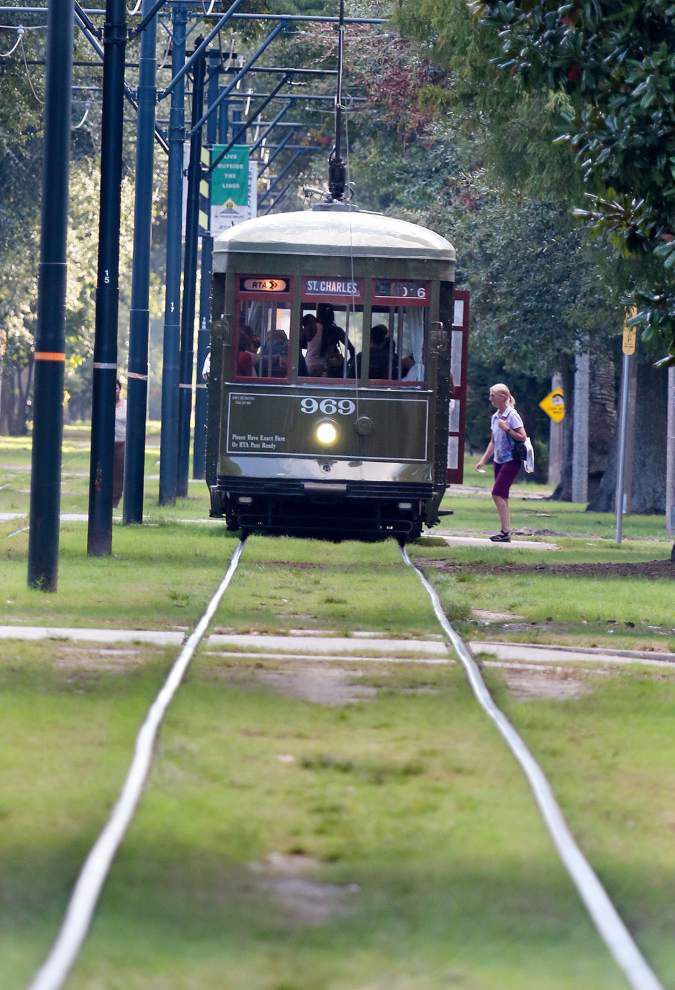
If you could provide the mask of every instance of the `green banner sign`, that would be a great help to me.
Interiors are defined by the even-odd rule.
[[[249,202],[249,149],[242,146],[234,146],[215,167],[212,174],[211,202],[213,206],[225,206],[231,209],[238,206],[247,206]],[[214,145],[212,152],[212,161],[223,149],[225,145]]]

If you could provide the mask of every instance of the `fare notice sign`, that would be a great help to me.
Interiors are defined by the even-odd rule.
[[[550,417],[553,422],[559,423],[565,418],[565,406],[563,388],[555,388],[539,402],[539,407]]]

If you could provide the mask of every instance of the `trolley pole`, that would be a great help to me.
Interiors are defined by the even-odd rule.
[[[210,217],[211,195],[210,150],[216,142],[218,125],[215,113],[208,118],[206,129],[206,150],[207,166],[202,181],[203,191],[205,195],[206,221],[209,232],[202,235],[199,325],[197,340],[196,382],[195,403],[195,427],[193,453],[193,479],[201,479],[205,477],[207,396],[205,383],[201,379],[201,372],[208,350],[210,339],[210,311],[213,245],[213,238],[210,232]],[[207,55],[208,75],[207,101],[210,106],[218,97],[220,59],[220,52],[211,50]]]
[[[202,115],[204,91],[205,59],[202,55],[194,64],[191,125],[190,154],[187,179],[187,197],[181,335],[180,368],[178,462],[177,496],[185,498],[188,494],[188,486],[194,354],[194,322],[195,316],[199,218],[199,191],[201,175],[201,127],[194,127]]]
[[[183,159],[184,124],[184,76],[171,91],[169,140],[165,311],[163,341],[159,502],[160,506],[174,504],[176,499],[178,453],[178,385],[180,326],[180,299]],[[176,77],[184,65],[187,12],[185,5],[176,3],[172,11],[173,48],[172,53],[172,76]]]
[[[146,25],[141,38],[139,70],[134,233],[128,365],[128,395],[123,517],[125,523],[143,523],[143,507],[148,374],[149,293],[152,210],[152,189],[156,93],[156,17],[152,16]],[[152,0],[143,0],[142,17],[146,17],[154,5]]]
[[[35,337],[35,376],[33,406],[33,430],[28,559],[28,586],[48,591],[57,591],[59,532],[65,345],[66,242],[67,236],[73,33],[73,8],[71,0],[50,0],[48,11],[44,154],[42,195],[41,247],[38,286],[38,319]]]
[[[112,548],[112,484],[114,449],[115,407],[115,386],[117,367],[117,340],[120,213],[126,32],[126,0],[107,0],[103,39],[104,43],[101,166],[98,268],[93,374],[92,413],[88,535],[88,554],[93,555],[110,555]]]

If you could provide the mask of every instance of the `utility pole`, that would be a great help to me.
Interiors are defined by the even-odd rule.
[[[96,320],[94,347],[88,535],[88,554],[93,555],[110,555],[112,548],[112,484],[114,452],[115,405],[115,386],[117,367],[117,330],[119,285],[119,246],[121,190],[125,57],[126,41],[126,0],[106,0],[106,12],[103,37],[104,49],[102,116],[101,172]]]
[[[666,492],[666,525],[668,533],[675,540],[675,367],[670,367],[668,371],[667,394],[667,443]],[[675,542],[671,554],[671,559],[675,564]]]
[[[194,320],[195,316],[199,217],[199,190],[201,174],[201,128],[195,128],[196,122],[200,119],[203,108],[205,61],[203,55],[194,63],[191,125],[190,154],[187,181],[187,198],[181,332],[178,461],[177,495],[182,498],[188,495],[189,456],[190,448],[190,423],[192,408],[192,399],[194,352]]]
[[[578,348],[575,358],[574,393],[572,473],[572,502],[583,503],[588,500],[589,429],[590,381],[590,356],[588,351]]]
[[[33,431],[28,560],[28,586],[56,592],[58,576],[59,533],[65,349],[66,244],[67,240],[69,156],[70,144],[73,32],[73,8],[71,0],[49,0],[46,58],[46,90],[44,120],[44,160],[42,182],[41,246],[38,285],[38,319],[35,337],[35,377],[33,403]]]
[[[210,164],[211,150],[217,140],[218,121],[213,113],[208,119],[206,127],[206,151],[202,153],[208,163],[201,182],[204,187],[208,232],[202,234],[199,325],[197,339],[196,383],[195,402],[195,426],[193,456],[193,479],[203,479],[205,475],[207,402],[206,386],[201,377],[201,372],[208,350],[210,340],[212,260],[213,248],[213,238],[210,231],[211,180]],[[215,102],[218,95],[220,62],[220,52],[211,50],[207,55],[208,76],[207,101],[209,105]]]
[[[169,138],[165,311],[163,345],[159,505],[169,505],[176,502],[178,454],[178,386],[180,327],[180,296],[184,119],[184,76],[171,91]],[[187,9],[183,3],[175,3],[172,9],[172,77],[176,77],[183,67],[185,60],[185,48]]]
[[[631,371],[637,344],[637,327],[628,325],[628,317],[634,315],[634,311],[628,311],[624,325],[622,343],[622,367],[617,458],[617,474],[615,492],[615,538],[617,543],[622,543],[623,516],[626,510],[625,489],[626,462],[629,407],[629,400]]]
[[[565,420],[558,422],[550,418],[549,432],[549,453],[548,476],[548,484],[555,489],[560,482],[562,471]],[[552,375],[551,390],[562,389],[563,385],[562,375],[558,371]]]
[[[128,366],[128,397],[123,517],[125,523],[143,523],[143,509],[148,373],[149,297],[152,212],[153,162],[156,96],[156,17],[152,16],[146,25],[141,37],[139,69],[134,232]],[[146,17],[154,5],[153,0],[143,0],[142,17]]]

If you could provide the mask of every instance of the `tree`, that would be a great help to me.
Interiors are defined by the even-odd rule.
[[[513,0],[509,2],[470,3],[483,29],[501,44],[500,69],[518,79],[526,93],[557,94],[560,117],[559,141],[572,148],[590,200],[588,208],[577,203],[576,215],[587,220],[595,230],[607,232],[612,243],[635,263],[626,287],[626,303],[636,302],[640,310],[636,319],[648,341],[657,341],[668,350],[668,363],[675,363],[675,292],[672,275],[675,270],[674,178],[675,174],[675,22],[671,0],[578,0],[562,4],[548,0]]]

